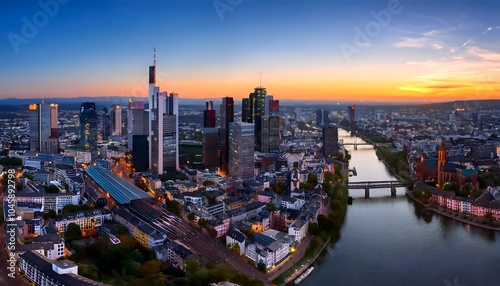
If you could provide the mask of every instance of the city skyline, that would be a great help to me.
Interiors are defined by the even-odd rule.
[[[314,100],[396,102],[471,100],[500,98],[498,79],[500,68],[499,35],[500,31],[499,14],[494,8],[495,1],[445,1],[437,3],[430,1],[318,1],[312,3],[305,1],[157,1],[128,2],[126,6],[110,1],[102,3],[52,0],[28,3],[1,3],[0,15],[3,20],[0,60],[2,64],[0,98],[25,98],[97,96],[130,96],[148,98],[147,66],[152,64],[153,46],[157,51],[158,64],[157,73],[158,85],[169,92],[178,92],[183,98],[194,99],[232,97],[237,101],[248,96],[249,90],[264,85],[275,96],[283,100],[308,98]]]

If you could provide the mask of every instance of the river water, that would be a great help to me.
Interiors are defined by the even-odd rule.
[[[334,246],[330,245],[314,265],[316,269],[300,285],[415,285],[468,286],[474,285],[491,286],[500,285],[500,233],[481,229],[433,214],[428,213],[404,195],[405,188],[397,188],[397,197],[390,197],[390,189],[373,189],[370,193],[370,199],[364,199],[364,190],[348,190],[354,200],[353,205],[349,206],[339,241]],[[383,163],[379,161],[372,146],[358,146],[358,150],[354,150],[353,146],[346,146],[352,156],[349,168],[356,167],[358,175],[350,177],[350,181],[385,180],[394,179]],[[354,138],[349,136],[348,132],[339,129],[339,138],[347,142],[353,142]],[[358,142],[365,142],[358,138]]]

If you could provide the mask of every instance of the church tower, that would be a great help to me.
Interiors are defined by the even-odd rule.
[[[437,175],[438,173],[437,183],[441,188],[445,182],[444,170],[447,162],[446,159],[446,151],[445,146],[444,139],[442,139],[440,148],[438,152],[438,156]]]

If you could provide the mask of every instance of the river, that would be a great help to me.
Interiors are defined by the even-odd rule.
[[[390,197],[390,189],[373,189],[370,193],[370,199],[364,199],[364,190],[348,190],[354,199],[353,205],[349,206],[339,241],[334,245],[328,247],[318,261],[314,262],[315,270],[300,285],[361,285],[365,286],[386,285],[420,285],[463,286],[480,285],[485,286],[500,285],[500,233],[474,227],[434,214],[428,213],[404,195],[405,188],[397,188],[397,197]],[[358,146],[358,150],[354,150],[353,146],[346,146],[352,156],[350,166],[357,168],[357,176],[350,177],[350,181],[385,180],[394,179],[383,163],[379,161],[372,146]],[[354,138],[349,136],[348,131],[339,130],[339,138],[347,142],[353,142]],[[359,137],[357,142],[364,142]]]

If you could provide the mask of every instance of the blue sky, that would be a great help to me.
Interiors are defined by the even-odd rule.
[[[22,1],[3,1],[0,5],[0,98],[13,97],[23,98],[134,95],[146,96],[147,66],[152,65],[152,48],[157,48],[158,84],[165,90],[178,92],[181,97],[195,98],[232,96],[236,98],[246,97],[259,82],[259,73],[262,73],[262,83],[274,97],[285,99],[333,99],[377,101],[440,100],[483,98],[500,98],[498,81],[500,72],[500,4],[496,1],[434,0],[378,1],[250,0],[108,1],[58,0]],[[40,3],[57,3],[57,12],[49,16]],[[378,23],[372,14],[391,15],[387,23]],[[35,25],[37,32],[27,33],[25,20]],[[357,30],[365,34],[364,40],[356,42]]]

